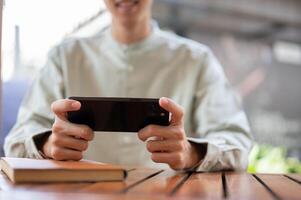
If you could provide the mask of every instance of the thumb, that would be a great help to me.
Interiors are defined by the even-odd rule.
[[[159,101],[160,106],[166,110],[171,113],[171,125],[182,125],[183,123],[184,112],[182,107],[176,103],[172,100],[168,98],[164,97],[161,97]]]
[[[69,99],[60,99],[62,100],[58,100],[52,103],[51,108],[54,114],[62,120],[66,121],[67,119],[67,112],[72,111],[76,111],[80,109],[81,105],[81,103],[77,101]]]

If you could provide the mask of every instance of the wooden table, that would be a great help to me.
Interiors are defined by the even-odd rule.
[[[98,199],[146,199],[144,200],[177,199],[240,199],[244,200],[251,199],[262,199],[266,200],[273,199],[301,199],[301,176],[293,174],[283,175],[253,174],[229,172],[211,173],[179,173],[169,170],[164,170],[140,168],[129,170],[128,178],[123,182],[75,183],[39,184],[25,184],[13,185],[1,171],[0,176],[0,199],[6,200],[13,199],[43,200],[56,199],[70,199],[74,200],[81,199],[89,200]]]

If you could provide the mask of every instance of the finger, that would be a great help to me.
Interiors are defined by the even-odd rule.
[[[70,125],[67,127],[66,134],[67,134],[71,136],[89,141],[92,141],[94,138],[94,131],[89,127],[85,125],[81,125],[77,124],[67,123]]]
[[[63,148],[57,148],[57,147],[52,149],[51,155],[54,160],[73,160],[77,161],[82,159],[83,155],[82,156],[82,152],[74,150]]]
[[[54,113],[56,116],[65,121],[67,120],[66,116],[68,111],[74,111],[79,110],[81,106],[80,102],[74,100],[68,99],[60,99],[62,100],[58,100],[52,103],[51,108],[51,109]]]
[[[176,169],[182,169],[184,165],[184,160],[183,156],[180,156],[183,154],[175,153],[152,153],[151,158],[154,162],[159,163],[165,163],[169,165],[170,165],[171,168]]]
[[[142,129],[138,132],[138,136],[140,140],[145,141],[148,139],[152,137],[159,137],[165,139],[175,139],[180,140],[184,139],[185,135],[183,130],[178,127],[168,126],[149,125]]]
[[[62,137],[54,137],[53,142],[54,145],[63,148],[65,148],[73,150],[82,151],[80,152],[87,150],[88,146],[88,141],[86,140],[81,139],[77,139],[73,137],[69,136],[64,136]]]
[[[171,160],[171,153],[162,152],[158,152],[156,153],[152,153],[151,158],[154,162],[159,163],[169,163]]]
[[[164,97],[161,97],[159,101],[160,106],[166,110],[171,113],[171,125],[181,125],[183,122],[183,117],[184,113],[183,108],[172,100],[168,98]]]
[[[53,125],[52,129],[53,133],[59,134],[62,135],[67,135],[82,139],[89,141],[93,140],[94,136],[94,134],[93,130],[89,127],[85,125],[74,124],[66,121],[63,121],[59,119],[57,119],[55,124]]]
[[[163,140],[165,139],[162,137],[155,136],[147,139],[151,139],[152,141]]]
[[[180,151],[184,149],[184,147],[183,143],[178,141],[179,140],[160,140],[162,141],[155,140],[157,141],[152,140],[147,142],[147,150],[152,153],[159,152],[173,152]]]

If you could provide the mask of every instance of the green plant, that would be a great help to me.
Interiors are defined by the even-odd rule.
[[[273,147],[269,145],[260,145],[256,144],[249,155],[249,161],[248,172],[251,173],[296,173],[301,174],[301,165],[300,161],[294,158],[286,158],[286,151],[284,147]]]

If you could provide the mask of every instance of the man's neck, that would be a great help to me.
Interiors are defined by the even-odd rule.
[[[120,21],[116,20],[113,19],[112,24],[112,34],[115,39],[119,42],[125,44],[129,44],[137,42],[142,40],[149,36],[150,32],[151,34],[150,20],[145,20],[142,22],[137,23],[133,24],[122,24]]]

